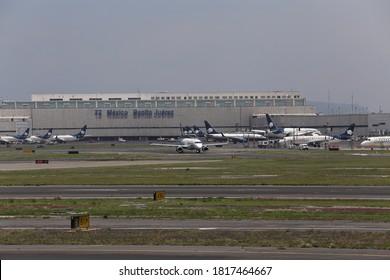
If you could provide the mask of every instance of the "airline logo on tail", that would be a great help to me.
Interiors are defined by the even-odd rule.
[[[182,133],[181,136],[184,137],[198,137],[202,138],[206,136],[205,135],[201,130],[200,128],[194,125],[193,127],[187,126],[181,128]]]
[[[225,138],[225,135],[221,132],[216,131],[206,119],[204,122],[205,124],[207,136],[218,138]]]
[[[202,137],[202,138],[206,136],[204,134],[199,127],[195,126],[193,126],[193,130],[196,136],[198,137]]]
[[[267,113],[266,116],[268,124],[269,129],[272,130],[276,129],[276,127],[273,122],[271,118]]]
[[[207,133],[208,134],[221,134],[215,130],[206,119],[205,121],[204,121]]]
[[[348,129],[346,132],[349,136],[352,136],[354,131],[354,128],[355,124],[352,124]]]
[[[29,133],[29,128],[27,128],[25,132],[22,134],[20,138],[23,139],[27,138],[27,137]]]
[[[346,140],[350,139],[353,135],[354,133],[354,129],[355,125],[353,122],[346,130],[345,132],[339,135],[334,136],[334,138],[342,140]]]
[[[191,127],[187,126],[186,126],[182,128],[182,136],[190,136],[194,135],[194,133]]]
[[[80,139],[84,138],[86,133],[87,125],[84,125],[84,126],[80,131],[79,133],[74,136],[79,139]]]
[[[44,139],[47,139],[51,137],[52,135],[52,129],[49,129],[47,133],[41,137]]]
[[[269,130],[274,133],[277,134],[285,132],[283,130],[283,129],[278,128],[274,123],[269,114],[266,114],[266,118],[268,123]]]

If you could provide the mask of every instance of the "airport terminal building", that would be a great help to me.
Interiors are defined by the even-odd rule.
[[[337,133],[354,121],[357,125],[357,131],[362,135],[368,135],[370,129],[369,125],[381,124],[383,130],[387,130],[386,121],[379,118],[370,124],[367,114],[321,116],[317,115],[315,106],[307,105],[306,98],[302,97],[298,91],[272,91],[268,92],[159,92],[72,94],[32,94],[32,101],[2,101],[0,107],[0,134],[20,132],[29,126],[33,134],[38,134],[52,127],[54,134],[75,133],[86,123],[88,127],[87,134],[98,140],[116,139],[121,136],[130,139],[152,139],[158,137],[179,137],[179,127],[196,125],[204,129],[204,120],[208,120],[213,126],[223,131],[247,131],[252,128],[265,129],[266,123],[264,113],[272,114],[280,126],[308,126],[331,130]]]

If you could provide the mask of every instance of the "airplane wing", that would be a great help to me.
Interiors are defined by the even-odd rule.
[[[296,134],[296,135],[301,136],[310,136],[317,135],[319,134],[312,131],[298,131]],[[289,135],[287,136],[291,136],[295,134],[291,132],[287,134]]]
[[[233,141],[234,142],[247,142],[248,140],[249,139],[241,135],[234,135],[226,133],[225,134],[224,133],[220,139],[225,139],[229,140],[229,139]]]
[[[255,134],[259,134],[264,135],[268,132],[265,130],[251,129],[253,130],[249,131]]]
[[[67,139],[64,139],[62,135],[55,135],[57,136],[53,136],[50,140],[49,142],[52,142],[63,143],[67,141]]]
[[[188,147],[188,145],[178,144],[161,143],[160,143],[150,143],[150,145],[157,146],[175,147],[189,148]]]
[[[309,140],[311,141],[307,141],[306,144],[310,146],[315,145],[321,144],[322,143],[326,141],[324,140]]]
[[[298,145],[300,144],[317,145],[327,141],[331,139],[327,136],[321,135],[314,135],[312,136],[294,136],[284,137],[279,143],[284,144],[293,144]]]
[[[52,142],[54,138],[55,141],[55,137],[53,136],[51,136],[47,138],[31,138],[29,141],[28,139],[26,140],[31,142],[29,143],[36,143],[47,144]]]
[[[324,138],[312,139],[308,140],[306,143],[306,144],[311,145],[318,145],[325,142],[329,140],[331,140],[331,138],[323,137]]]
[[[249,139],[242,136],[229,136],[230,139],[235,140],[242,142],[247,142],[248,140]]]
[[[209,142],[202,145],[206,146],[220,146],[229,144],[229,140],[228,138],[226,142],[215,142],[211,143]]]

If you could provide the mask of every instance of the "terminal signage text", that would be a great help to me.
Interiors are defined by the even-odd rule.
[[[153,111],[149,110],[135,110],[137,109],[133,110],[133,118],[136,119],[143,119],[162,118],[173,118],[174,116],[174,111],[172,110],[157,110]]]
[[[110,109],[106,111],[106,114],[107,118],[112,119],[124,119],[128,118],[128,111],[124,110],[114,110]],[[103,114],[103,110],[97,109],[99,110],[95,110],[95,116],[97,119],[101,119]]]
[[[128,111],[122,110],[107,110],[107,118],[127,118],[128,116]]]
[[[157,109],[153,111],[147,109],[143,110],[139,110],[135,109],[133,111],[133,119],[144,119],[161,118],[172,119],[174,116],[174,111],[172,110],[159,110]],[[127,119],[130,113],[126,110],[117,110],[109,109],[107,110],[106,111],[106,117],[109,119]],[[96,110],[95,111],[95,116],[97,119],[101,119],[103,115],[103,110],[98,109]]]

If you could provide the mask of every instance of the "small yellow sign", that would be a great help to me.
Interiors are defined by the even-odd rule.
[[[157,191],[159,192],[154,192],[154,200],[161,200],[165,199],[165,192],[163,191]]]
[[[87,229],[89,228],[89,215],[73,215],[71,218],[71,228],[74,229],[80,228]]]
[[[79,227],[82,228],[89,228],[89,215],[82,215],[81,217],[80,215],[79,223]]]

